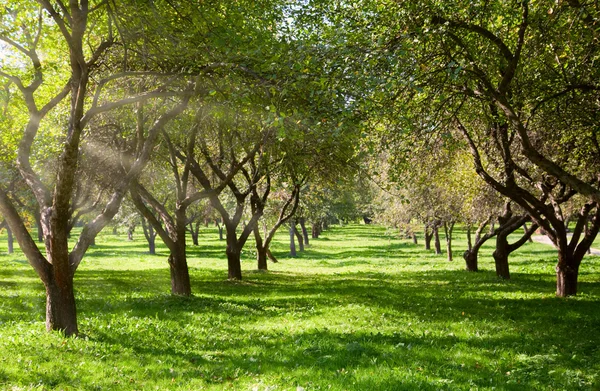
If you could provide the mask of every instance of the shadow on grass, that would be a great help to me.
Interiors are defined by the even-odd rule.
[[[512,281],[499,281],[491,269],[476,273],[443,269],[417,246],[404,243],[358,246],[354,249],[320,248],[318,241],[295,261],[335,270],[332,274],[284,272],[246,273],[244,282],[227,282],[225,270],[190,267],[193,298],[171,297],[167,264],[161,269],[129,270],[78,270],[75,279],[79,316],[91,353],[75,353],[112,372],[124,356],[135,362],[139,372],[122,374],[126,381],[136,376],[169,385],[177,379],[222,388],[251,389],[234,385],[238,379],[277,378],[284,389],[318,382],[320,388],[363,390],[521,389],[590,389],[589,374],[599,367],[600,353],[595,336],[600,335],[600,314],[597,310],[600,282],[587,280],[580,283],[581,297],[566,300],[553,297],[555,278],[552,273],[514,271]],[[43,287],[31,270],[26,272],[29,279],[16,283],[16,272],[0,271],[0,323],[40,320],[44,310]],[[84,389],[93,389],[95,380],[81,378],[60,368],[47,371],[37,368],[28,375],[31,383],[38,381],[51,388],[77,382]],[[539,251],[533,247],[524,260],[510,263],[516,270],[527,263],[533,271],[553,267],[552,249]],[[222,241],[208,246],[190,247],[190,257],[224,257]],[[374,267],[391,265],[418,266],[410,270],[356,271],[340,269],[368,262]],[[341,235],[355,235],[363,237],[364,227],[346,227]],[[108,245],[96,248],[97,258],[114,254]],[[126,247],[124,255],[140,254],[133,247]],[[105,350],[115,353],[116,359],[104,358]],[[107,383],[101,388],[120,389],[118,385]],[[48,355],[63,353],[50,347]],[[586,373],[588,383],[576,377]],[[0,380],[11,375],[0,372]],[[333,229],[331,242],[338,240]]]
[[[261,374],[295,373],[296,378],[308,383],[316,368],[342,388],[367,389],[444,389],[444,380],[461,387],[489,387],[491,379],[505,389],[524,389],[525,384],[511,384],[506,372],[525,373],[528,384],[545,384],[548,370],[557,367],[575,372],[585,357],[598,355],[598,347],[592,335],[597,335],[600,320],[596,301],[544,298],[520,299],[486,297],[482,292],[512,292],[514,284],[489,281],[456,283],[457,272],[430,272],[406,277],[365,274],[334,279],[305,277],[283,273],[258,275],[246,283],[233,283],[210,279],[195,287],[196,297],[182,298],[160,295],[149,297],[123,296],[106,309],[98,298],[81,300],[82,317],[109,316],[112,328],[93,329],[90,334],[93,341],[110,344],[139,356],[187,363],[178,369],[181,376],[201,378],[216,384],[234,380],[240,373]],[[353,307],[384,314],[389,319],[403,325],[398,333],[364,333],[359,325],[352,325]],[[348,321],[348,330],[331,329],[327,326],[293,330],[283,326],[287,318],[308,319],[321,316],[333,309],[343,316],[338,321]],[[498,364],[498,352],[517,352],[524,357],[518,362],[508,359]],[[522,285],[545,284],[549,278],[533,276]],[[120,272],[110,279],[130,280],[135,276]],[[161,338],[149,340],[143,331],[158,333]],[[455,337],[454,331],[468,329],[470,334]],[[87,272],[80,282],[96,280]],[[281,327],[259,328],[272,323],[282,323]],[[599,290],[598,284],[592,282],[584,287]],[[142,325],[138,331],[132,329],[134,323]],[[573,352],[577,352],[583,358],[573,359]],[[406,327],[406,322],[415,323],[415,328]],[[383,370],[395,367],[399,373]],[[547,346],[547,351],[539,352],[540,346]],[[484,272],[479,277],[488,277]]]

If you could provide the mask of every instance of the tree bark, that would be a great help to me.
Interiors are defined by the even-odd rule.
[[[322,222],[318,220],[312,222],[312,236],[314,239],[318,239],[322,231]]]
[[[430,228],[428,224],[425,224],[424,229],[424,233],[425,249],[427,250],[431,250],[431,241],[433,237],[433,232]]]
[[[435,249],[435,254],[439,255],[439,254],[443,253],[441,251],[441,246],[439,234],[439,226],[437,223],[433,228],[434,243]]]
[[[301,227],[302,235],[303,233],[304,242],[306,246],[309,246],[309,237],[308,232],[306,226],[306,222],[304,217],[302,217],[299,219],[299,223]]]
[[[303,236],[297,228],[297,226],[294,221],[293,227],[294,231],[294,235],[296,236],[298,243],[299,251],[302,252],[304,251],[304,241]]]
[[[220,241],[224,240],[223,235],[223,225],[217,222],[216,224],[218,229],[219,235],[219,239]]]
[[[417,236],[415,232],[412,232],[412,236],[413,244],[417,245],[418,243]]]
[[[510,274],[508,261],[509,253],[509,245],[507,239],[509,232],[505,231],[499,233],[496,238],[496,248],[493,255],[495,262],[495,266],[497,277],[507,280],[510,279]]]
[[[290,247],[290,255],[291,257],[295,257],[297,256],[295,242],[295,235],[294,228],[293,224],[290,224],[289,227]]]
[[[169,261],[171,276],[171,290],[173,295],[191,296],[191,285],[187,261],[186,244],[186,226],[187,220],[185,207],[180,207],[175,210],[175,226],[176,232],[170,234],[175,237],[170,244],[170,254]]]
[[[241,250],[238,246],[237,234],[235,226],[226,224],[226,232],[227,230],[226,238],[227,242],[226,253],[228,261],[228,278],[232,280],[242,280],[241,261]]]
[[[143,215],[141,221],[144,234],[145,237],[147,241],[149,250],[149,254],[154,255],[156,254],[156,246],[155,242],[156,236],[157,235],[154,229],[152,224],[146,224],[146,221]]]
[[[453,229],[455,224],[456,223],[452,222],[449,224],[446,222],[444,222],[444,227],[446,243],[447,251],[447,258],[449,262],[453,262],[452,243],[452,237]]]
[[[50,274],[44,282],[46,290],[46,328],[48,331],[57,330],[64,332],[67,336],[78,334],[77,316],[73,285],[73,279],[66,276],[67,278],[57,275],[50,268]]]
[[[155,255],[156,253],[156,243],[155,239],[156,237],[153,232],[153,228],[150,226],[149,230],[150,234],[149,238],[147,240],[149,252],[150,255]]]
[[[466,270],[472,272],[477,272],[478,270],[478,252],[471,249],[471,251],[468,250],[463,253],[463,258],[465,259],[466,265]]]
[[[508,206],[504,216],[499,218],[500,225],[496,231],[497,234],[496,239],[496,248],[493,254],[495,262],[497,277],[504,279],[510,279],[510,274],[509,269],[508,258],[510,254],[525,244],[537,227],[535,222],[519,240],[512,244],[508,244],[508,236],[524,224],[530,218],[527,216],[515,216],[513,217]]]
[[[171,283],[171,292],[173,295],[184,296],[191,296],[191,287],[185,247],[185,242],[174,242],[177,248],[175,251],[171,251],[168,261],[170,269]]]
[[[577,295],[578,275],[578,271],[579,267],[575,265],[570,265],[574,262],[568,260],[567,254],[559,255],[559,263],[556,267],[557,284],[556,295],[559,297],[565,297]]]
[[[267,259],[267,249],[263,245],[263,240],[260,234],[260,230],[258,225],[254,228],[254,232],[257,254],[257,266],[258,270],[268,270]]]
[[[195,246],[199,246],[199,238],[200,222],[196,222],[195,224],[191,223],[188,225],[192,240],[193,245]]]
[[[6,228],[7,232],[7,246],[8,254],[13,254],[14,252],[14,239],[12,231],[9,225],[7,224]]]

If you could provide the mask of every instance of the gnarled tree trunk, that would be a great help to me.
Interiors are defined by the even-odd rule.
[[[260,230],[258,224],[254,229],[254,234],[256,246],[257,256],[257,264],[258,270],[268,270],[267,259],[267,253],[268,249],[265,248],[263,240],[260,234]]]
[[[477,272],[478,270],[478,253],[481,247],[487,240],[496,235],[496,232],[492,231],[485,235],[481,236],[481,234],[485,228],[491,221],[491,217],[480,223],[475,233],[475,241],[473,244],[471,241],[470,234],[471,226],[468,227],[468,249],[463,253],[463,257],[466,263],[466,271]]]

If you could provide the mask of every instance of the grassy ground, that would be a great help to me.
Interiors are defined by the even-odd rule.
[[[296,259],[287,258],[283,233],[274,247],[282,262],[270,265],[270,273],[256,273],[252,252],[244,253],[244,282],[227,282],[223,246],[213,229],[202,232],[200,247],[190,247],[190,265],[194,296],[186,299],[169,296],[169,278],[164,247],[157,256],[147,255],[142,237],[128,243],[123,236],[102,235],[75,275],[81,338],[70,339],[44,331],[44,289],[21,254],[6,256],[5,237],[0,237],[0,389],[20,390],[304,390],[600,390],[600,266],[596,257],[585,258],[581,271],[579,296],[563,300],[554,297],[554,250],[548,246],[530,243],[511,258],[512,281],[496,280],[488,246],[483,248],[480,273],[466,273],[459,253],[465,237],[458,237],[456,260],[451,263],[379,227],[353,226],[332,228]]]

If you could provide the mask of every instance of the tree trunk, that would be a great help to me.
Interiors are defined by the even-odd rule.
[[[65,276],[66,278],[60,278],[54,273],[54,269],[50,268],[49,275],[44,283],[46,290],[46,331],[57,330],[64,332],[66,336],[78,335],[76,306],[73,288],[73,280],[72,276]]]
[[[151,226],[149,230],[150,232],[151,236],[147,239],[149,251],[149,254],[154,255],[156,254],[156,248],[155,237],[156,237],[153,233],[153,229]]]
[[[433,231],[430,230],[428,225],[426,224],[424,228],[424,234],[425,248],[426,250],[430,250],[431,248],[431,241],[433,237]]]
[[[465,259],[466,265],[466,269],[467,271],[476,272],[478,271],[478,251],[474,251],[473,249],[469,250],[466,250],[463,254],[463,258]]]
[[[192,243],[195,247],[199,245],[199,236],[200,222],[195,222],[197,223],[190,222],[188,226],[190,234],[191,240],[192,238]]]
[[[557,279],[557,288],[556,295],[559,297],[564,297],[573,296],[577,294],[577,289],[578,271],[568,268],[559,268],[557,265],[556,269]]]
[[[510,274],[509,269],[508,258],[510,253],[508,244],[507,237],[510,232],[501,232],[496,236],[496,248],[493,255],[495,262],[496,273],[499,278],[507,280],[510,279]]]
[[[472,228],[469,224],[467,231],[468,235],[468,249],[463,253],[463,257],[466,263],[466,271],[477,272],[478,270],[478,253],[482,245],[497,233],[493,232],[489,233],[482,236],[481,234],[490,220],[490,217],[479,225],[475,233],[475,241],[473,244],[470,237]]]
[[[557,284],[556,293],[557,297],[565,297],[577,295],[578,271],[579,267],[573,259],[573,255],[567,254],[567,250],[559,250],[559,261],[556,267]]]
[[[412,232],[412,236],[413,244],[417,245],[418,243],[417,236],[415,232]]]
[[[320,221],[314,221],[312,224],[312,236],[314,239],[318,239],[322,231],[322,222]]]
[[[291,257],[295,257],[297,256],[295,242],[295,235],[293,223],[289,225],[290,246],[290,255]]]
[[[192,242],[194,246],[199,246],[199,230],[197,229],[192,229],[191,232]]]
[[[228,260],[228,278],[231,280],[242,280],[241,263],[241,253],[235,249],[229,249],[229,245],[226,252]]]
[[[175,229],[177,230],[175,234],[175,240],[171,245],[171,253],[169,258],[169,262],[171,275],[171,279],[172,295],[191,296],[191,286],[187,261],[186,246],[186,212],[185,208],[175,210]]]
[[[439,234],[439,226],[436,224],[433,228],[434,242],[435,250],[435,254],[441,254],[441,246]]]
[[[297,228],[296,224],[293,225],[294,233],[298,241],[299,249],[300,253],[304,251],[304,240],[302,235]]]
[[[12,231],[9,225],[7,223],[6,227],[7,233],[7,242],[8,254],[13,254],[14,252],[14,239]]]
[[[258,225],[254,228],[254,232],[257,254],[257,264],[258,270],[268,270],[267,259],[267,250],[268,249],[264,248],[263,242]]]
[[[447,251],[447,258],[449,262],[453,262],[452,243],[452,236],[454,225],[456,223],[453,222],[448,225],[448,223],[444,221],[444,227],[446,243]]]
[[[299,223],[301,227],[302,235],[303,233],[304,242],[306,246],[309,246],[309,237],[305,222],[305,217],[304,219],[303,217],[299,219]]]
[[[221,241],[224,240],[223,235],[223,227],[222,225],[218,225],[219,236],[219,240]]]
[[[148,235],[147,239],[149,250],[149,254],[154,255],[156,254],[156,244],[155,240],[156,238],[156,234],[152,225],[150,223],[148,226]]]
[[[149,254],[154,255],[156,254],[156,250],[155,239],[157,234],[156,233],[152,224],[147,224],[145,218],[142,216],[141,222],[143,230],[144,235],[147,241],[149,250]]]
[[[115,226],[117,225],[113,226],[112,230],[112,234],[115,236],[119,235],[118,234],[117,226]]]
[[[191,296],[191,286],[185,248],[185,243],[176,242],[177,249],[170,254],[168,262],[169,262],[171,279],[171,292],[173,295],[184,296]]]
[[[228,278],[232,280],[242,280],[241,263],[241,250],[242,249],[238,248],[236,230],[234,226],[226,226],[227,234],[226,236],[227,244],[226,252],[228,261]]]

